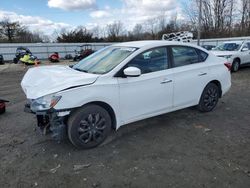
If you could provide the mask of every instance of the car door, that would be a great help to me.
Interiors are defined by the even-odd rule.
[[[205,62],[204,62],[208,55],[207,53],[195,48],[186,46],[173,46],[171,47],[173,67],[174,91],[174,100],[173,104],[175,108],[181,108],[198,104],[201,94],[204,88],[209,81],[210,78],[209,73],[209,69]]]
[[[119,88],[120,94],[120,109],[123,123],[127,123],[135,121],[141,119],[159,114],[166,111],[173,106],[173,79],[172,70],[168,69],[169,65],[169,59],[167,54],[167,50],[165,47],[161,47],[148,50],[138,55],[129,62],[124,68],[129,67],[136,67],[140,69],[142,73],[139,77],[118,77]]]
[[[241,51],[243,48],[249,49],[247,51],[243,51],[239,52],[241,53],[241,64],[248,63],[250,63],[250,43],[247,43],[243,44]]]

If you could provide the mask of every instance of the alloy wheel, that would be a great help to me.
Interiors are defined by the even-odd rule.
[[[88,114],[88,116],[83,118],[80,122],[78,130],[79,138],[84,144],[91,143],[89,142],[94,142],[99,143],[102,139],[104,136],[104,131],[106,127],[105,118],[103,117],[98,113],[94,114]]]

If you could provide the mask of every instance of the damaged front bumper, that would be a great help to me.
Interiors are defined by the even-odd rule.
[[[54,139],[57,141],[61,141],[67,138],[67,131],[66,124],[70,111],[68,110],[62,111],[58,111],[54,109],[50,109],[45,111],[34,112],[30,109],[30,105],[28,102],[25,106],[24,111],[28,113],[32,113],[36,115],[37,122],[37,126],[39,127],[41,131],[44,135],[49,134],[51,134],[53,139]]]

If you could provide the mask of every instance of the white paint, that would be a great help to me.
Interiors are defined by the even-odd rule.
[[[226,62],[224,58],[220,58],[197,46],[185,43],[160,41],[142,41],[138,42],[130,42],[118,44],[116,46],[136,47],[140,48],[123,61],[111,71],[103,75],[93,75],[80,72],[77,73],[69,68],[55,66],[49,67],[33,69],[25,75],[22,85],[23,89],[28,93],[27,97],[33,99],[39,96],[53,93],[62,97],[60,101],[53,107],[57,110],[60,110],[80,107],[88,103],[97,101],[107,103],[114,110],[117,122],[117,128],[125,124],[187,107],[197,105],[203,90],[208,83],[213,80],[218,80],[221,84],[222,96],[228,91],[231,85],[231,78],[230,73],[224,64]],[[116,73],[119,71],[132,59],[139,54],[152,48],[170,45],[192,46],[205,51],[210,54],[206,61],[199,63],[143,74],[138,77],[115,77]],[[84,84],[91,83],[93,84],[61,91],[69,86],[79,85],[80,83]]]

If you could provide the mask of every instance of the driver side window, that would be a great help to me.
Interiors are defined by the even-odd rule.
[[[164,70],[168,68],[168,62],[167,53],[167,49],[164,47],[159,47],[161,48],[156,48],[149,50],[146,51],[138,55],[127,64],[127,67],[136,67],[140,69],[142,74],[154,72]]]
[[[248,43],[245,43],[242,49],[245,48],[249,50],[250,50],[249,46],[250,47],[249,45],[248,47]]]
[[[250,51],[250,42],[249,43],[248,41],[247,46]]]

